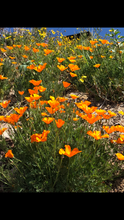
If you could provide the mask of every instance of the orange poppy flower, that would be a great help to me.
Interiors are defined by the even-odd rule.
[[[62,62],[66,59],[63,58],[56,57],[56,58],[60,64]]]
[[[46,43],[41,43],[41,46],[46,47],[48,47],[48,44]]]
[[[102,44],[109,44],[108,40],[102,39],[104,40],[100,39],[98,40],[102,42]]]
[[[0,121],[4,121],[5,117],[4,116],[0,116]]]
[[[92,66],[94,66],[94,67],[98,68],[101,64],[96,64]]]
[[[36,43],[37,46],[40,46],[42,44],[40,43]]]
[[[15,57],[9,56],[10,59],[15,59]]]
[[[39,93],[38,92],[38,89],[32,90],[33,89],[28,89],[28,90],[30,94],[30,95],[35,94]]]
[[[91,60],[92,58],[93,60],[93,56],[89,56]]]
[[[9,101],[4,101],[1,103],[0,104],[3,108],[6,108],[11,101],[12,100],[7,100]]]
[[[26,55],[22,55],[23,58],[28,58],[28,56]]]
[[[28,107],[26,105],[25,107],[15,108],[14,109],[15,111],[21,115],[23,115],[25,111],[26,111]]]
[[[57,97],[56,100],[60,102],[64,102],[65,101],[69,99],[67,98],[61,97]]]
[[[64,65],[57,65],[58,68],[62,71],[63,71],[69,67],[65,67]]]
[[[69,86],[71,83],[70,83],[63,81],[63,85],[65,88]]]
[[[97,140],[101,139],[102,138],[109,138],[109,136],[110,135],[106,134],[102,136],[101,135],[101,131],[96,131],[92,132],[91,130],[87,132],[87,134],[93,137]]]
[[[49,130],[47,131],[45,130],[41,133],[43,134],[37,134],[37,133],[32,135],[31,138],[31,143],[34,142],[43,142],[47,141],[47,135],[51,132]]]
[[[47,104],[49,102],[47,101],[40,101],[40,105]]]
[[[108,113],[112,116],[110,117],[116,116],[116,113],[112,112],[109,110],[108,109]]]
[[[39,52],[39,49],[33,48],[33,51],[34,53]]]
[[[23,45],[15,45],[19,48]]]
[[[2,52],[5,52],[8,51],[3,48],[0,48]]]
[[[71,64],[68,65],[68,66],[72,72],[80,69],[77,65]]]
[[[35,86],[38,86],[42,81],[43,80],[36,81],[32,79],[33,80],[28,81],[31,83]]]
[[[32,98],[34,99],[32,100],[37,100],[41,98],[43,96],[39,96],[38,94],[34,94],[29,96]]]
[[[61,104],[57,101],[55,100],[49,100],[48,103],[52,108],[54,108],[58,106],[59,105]]]
[[[33,101],[34,100],[33,97],[25,97],[25,98],[29,103]]]
[[[82,55],[78,55],[78,58],[82,58]]]
[[[70,60],[73,60],[77,58],[73,56],[69,56],[71,57],[66,57]]]
[[[22,115],[13,114],[9,114],[11,115],[5,117],[4,120],[5,122],[10,123],[14,125],[15,125],[15,121],[17,123],[19,119]]]
[[[76,47],[81,50],[83,50],[83,46],[81,45],[77,45]]]
[[[49,115],[45,112],[42,112],[41,115],[43,116],[47,116]]]
[[[92,41],[94,40],[90,40],[91,45],[93,45],[99,41],[96,40]]]
[[[76,77],[78,75],[71,72],[70,73],[71,77]]]
[[[50,107],[45,107],[50,114],[54,114],[55,112],[59,110],[59,108],[57,107],[54,108]]]
[[[12,62],[12,64],[17,64],[17,62]]]
[[[46,89],[46,88],[42,86],[39,86],[37,87],[40,92],[44,92]],[[34,89],[36,88],[35,86]]]
[[[36,101],[32,102],[34,101],[30,102],[30,108],[37,108],[38,106],[37,107],[37,102]]]
[[[120,125],[116,125],[118,126],[114,126],[116,127],[116,131],[123,132],[124,132],[124,127]]]
[[[32,68],[38,72],[40,72],[44,69],[45,69],[47,63],[42,64],[44,65],[40,65],[37,67]]]
[[[101,109],[97,110],[94,111],[99,115],[103,115],[106,111]]]
[[[116,126],[111,126],[111,128],[108,127],[110,126],[103,126],[103,129],[109,134],[115,131],[116,131]]]
[[[124,160],[124,155],[123,155],[120,153],[116,153],[117,158],[120,160]]]
[[[58,45],[61,46],[63,44],[61,42],[57,41]]]
[[[93,107],[89,107],[85,104],[83,104],[80,106],[77,107],[81,109],[87,114],[90,114],[94,112],[97,108],[98,107],[91,106]]]
[[[53,52],[53,50],[45,49],[44,50],[45,54],[43,55],[48,55],[49,53]]]
[[[45,117],[41,120],[47,124],[50,124],[54,119],[55,118],[49,117]]]
[[[78,121],[80,119],[78,118],[73,118],[73,121]]]
[[[105,58],[105,56],[101,55],[101,58]]]
[[[3,80],[4,79],[8,79],[8,77],[3,77],[3,75],[0,75],[0,79]]]
[[[14,156],[12,152],[12,150],[8,150],[8,151],[5,155],[5,157],[13,158]]]
[[[24,49],[27,51],[31,49],[27,46],[24,46]]]
[[[27,69],[32,69],[30,70],[34,69],[35,65],[34,64],[30,64],[32,65],[27,66]]]
[[[57,119],[59,120],[55,120],[56,124],[58,128],[62,127],[62,125],[66,122],[61,119]]]
[[[14,48],[11,46],[5,46],[10,50],[12,50]]]
[[[101,119],[103,117],[99,116],[96,116],[93,114],[88,115],[90,116],[86,115],[81,115],[80,117],[84,119],[89,123],[92,124],[97,121]]]
[[[78,98],[80,97],[72,94],[70,94],[71,98],[74,99]]]
[[[65,152],[62,148],[59,150],[59,154],[62,155],[63,154],[69,157],[69,158],[77,154],[78,153],[83,152],[81,151],[80,151],[76,148],[74,148],[71,152],[71,148],[70,145],[65,145]]]
[[[3,128],[1,129],[0,130],[0,134],[1,136],[6,129],[7,131],[7,128]]]

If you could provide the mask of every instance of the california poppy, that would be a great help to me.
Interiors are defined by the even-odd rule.
[[[27,46],[24,46],[24,49],[27,51],[31,49]]]
[[[33,48],[33,51],[34,53],[39,52],[39,49]]]
[[[123,155],[120,153],[116,153],[117,158],[120,160],[124,160],[124,155]]]
[[[23,58],[28,58],[28,56],[26,55],[22,55]]]
[[[74,99],[78,98],[80,97],[72,94],[70,94],[71,98]]]
[[[10,50],[12,50],[14,48],[11,46],[5,46]]]
[[[95,116],[94,114],[90,114],[89,116],[91,117],[88,117],[88,115],[84,115],[79,116],[84,119],[89,123],[92,124],[97,121],[101,119],[103,117],[99,116]]]
[[[5,155],[5,157],[13,158],[14,156],[12,152],[12,150],[8,150],[8,151]]]
[[[1,136],[6,129],[7,131],[7,128],[3,128],[1,129],[0,130],[0,134]]]
[[[94,66],[94,67],[98,68],[101,64],[96,64],[92,66]]]
[[[97,110],[94,111],[99,115],[103,115],[106,111],[101,109]]]
[[[59,105],[61,104],[57,101],[55,100],[49,100],[48,103],[52,108],[54,108],[58,106]]]
[[[63,81],[63,85],[65,88],[69,86],[71,83],[70,83]]]
[[[23,115],[25,111],[26,111],[28,107],[26,105],[25,107],[15,108],[14,109],[15,111],[21,115]]]
[[[62,125],[66,122],[61,119],[57,119],[59,120],[55,120],[56,124],[58,128],[62,127]]]
[[[79,70],[80,69],[77,65],[71,64],[68,65],[68,66],[72,72],[76,70]]]
[[[62,71],[63,71],[69,67],[65,67],[64,65],[57,65],[58,68]]]
[[[57,107],[54,108],[50,107],[45,107],[50,114],[54,114],[55,112],[59,110],[59,108]]]
[[[103,126],[103,129],[109,134],[115,131],[116,131],[116,126],[111,126],[111,128],[108,127],[110,126]]]
[[[99,41],[96,40],[92,41],[94,40],[90,40],[90,44],[93,45]]]
[[[15,57],[9,56],[10,59],[15,59]]]
[[[32,69],[30,70],[34,69],[35,65],[34,64],[30,64],[32,65],[27,66],[27,69]]]
[[[70,73],[71,77],[76,77],[78,75],[71,72]]]
[[[0,79],[3,80],[4,79],[8,79],[8,77],[4,77],[3,75],[0,75]]]
[[[69,99],[67,98],[61,97],[57,97],[56,100],[60,102],[64,102],[65,101]]]
[[[65,145],[65,151],[61,148],[59,151],[60,156],[61,155],[65,155],[69,157],[69,158],[77,154],[78,153],[83,152],[81,151],[80,151],[76,148],[74,148],[71,152],[71,148],[70,145]]]
[[[1,103],[0,104],[3,108],[6,108],[11,101],[12,100],[7,100],[9,101],[4,101]]]
[[[49,117],[45,117],[41,120],[47,124],[50,124],[54,119],[55,118]]]
[[[31,143],[34,142],[43,142],[47,141],[47,137],[48,133],[50,133],[49,129],[48,131],[45,130],[41,133],[43,134],[36,134],[38,133],[31,135]]]
[[[41,80],[37,81],[32,79],[33,80],[28,81],[31,83],[35,86],[37,86],[43,81]]]
[[[45,49],[44,48],[45,55],[47,55],[52,52],[53,52],[53,50]]]
[[[46,43],[41,43],[41,46],[46,47],[48,47],[48,44]]]
[[[40,65],[37,67],[32,68],[38,72],[40,72],[44,69],[45,69],[47,63],[42,64],[44,65]]]
[[[63,58],[56,57],[56,58],[60,64],[62,62],[66,59]]]
[[[109,136],[110,135],[106,134],[102,136],[101,135],[101,131],[94,131],[92,132],[91,130],[87,132],[87,134],[93,137],[97,140],[101,139],[102,138],[109,138]]]
[[[100,42],[101,40],[102,44],[109,44],[108,40],[103,39],[99,39]]]

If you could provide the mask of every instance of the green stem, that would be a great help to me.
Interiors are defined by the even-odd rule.
[[[23,177],[25,180],[25,178],[17,166],[14,162],[10,160],[12,165],[16,165],[15,166]]]
[[[53,185],[53,189],[57,181],[60,170],[62,163],[62,161],[63,157],[61,157],[60,165],[58,170],[57,175],[55,181]]]
[[[69,174],[70,162],[70,158],[69,158],[68,171],[67,175],[67,179],[66,183],[67,181],[66,189],[67,191],[68,183],[68,178]]]

